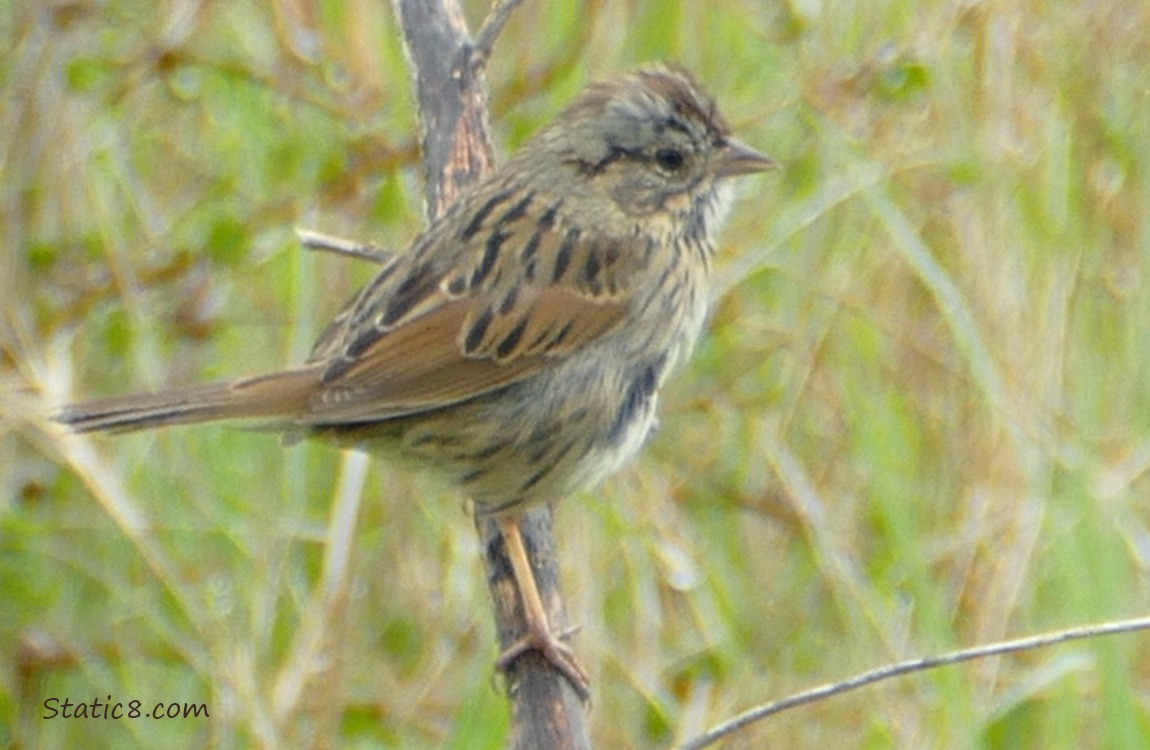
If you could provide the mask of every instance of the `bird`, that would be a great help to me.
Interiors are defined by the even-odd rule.
[[[53,418],[78,433],[118,432],[235,419],[282,432],[288,441],[312,437],[416,464],[445,476],[473,500],[476,514],[496,518],[506,542],[527,623],[526,634],[499,659],[503,667],[528,650],[539,650],[585,696],[590,680],[573,651],[549,626],[517,525],[526,509],[593,486],[634,456],[654,428],[659,393],[669,374],[685,362],[705,326],[718,230],[730,206],[733,178],[775,169],[778,162],[736,139],[713,99],[686,69],[659,63],[591,84],[504,164],[457,198],[405,251],[383,257],[378,273],[344,306],[299,366],[236,379],[66,405]]]

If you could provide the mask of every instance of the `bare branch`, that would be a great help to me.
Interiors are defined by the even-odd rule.
[[[485,63],[495,39],[520,0],[501,0],[484,26],[478,46],[472,43],[457,0],[395,0],[413,70],[421,120],[421,138],[427,172],[426,201],[430,219],[440,215],[462,190],[493,169],[493,154],[487,124],[487,101],[484,80]],[[512,707],[512,749],[552,748],[556,750],[585,750],[589,747],[584,704],[567,679],[545,659],[534,653],[526,653],[507,668],[508,692]],[[527,628],[499,523],[489,517],[475,517],[501,646],[508,649]],[[550,506],[529,509],[519,525],[541,598],[545,604],[552,629],[563,631],[566,619],[560,588]]]
[[[427,175],[425,191],[430,219],[438,216],[462,189],[491,171],[494,159],[486,120],[487,106],[481,66],[472,66],[469,60],[472,44],[462,12],[456,0],[395,0],[413,70],[422,128],[421,139]]]
[[[502,0],[495,4],[482,26],[477,36],[473,46],[471,63],[480,65],[485,64],[491,53],[495,42],[514,11],[522,2],[522,0]]]
[[[363,260],[378,264],[382,264],[388,261],[395,254],[371,243],[361,243],[356,241],[324,234],[301,228],[296,228],[295,232],[302,246],[308,250],[329,252],[359,260]]]
[[[903,661],[874,669],[835,683],[827,684],[749,710],[680,746],[678,750],[700,750],[755,722],[789,709],[855,690],[868,685],[902,675],[956,664],[972,660],[1047,647],[1071,641],[1140,631],[1150,629],[1150,616],[1067,629],[959,650],[936,656]]]

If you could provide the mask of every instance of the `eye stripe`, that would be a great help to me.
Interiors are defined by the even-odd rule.
[[[600,174],[612,163],[627,158],[634,158],[641,157],[641,154],[613,144],[611,144],[606,155],[597,162],[593,162],[581,160],[577,162],[580,172],[585,176],[591,177]]]
[[[660,123],[663,127],[675,130],[689,136],[691,135],[690,127],[679,118],[669,117],[664,120]]]

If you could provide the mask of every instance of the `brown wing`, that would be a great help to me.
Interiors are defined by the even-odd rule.
[[[318,343],[315,358],[326,362],[323,384],[300,420],[304,424],[377,421],[454,404],[497,389],[532,375],[547,363],[572,354],[618,326],[629,308],[628,286],[619,246],[586,241],[577,230],[565,228],[560,220],[561,198],[549,203],[509,191],[474,207],[466,223],[447,217],[407,254],[396,259],[366,288]],[[457,235],[446,231],[449,226],[465,226]]]

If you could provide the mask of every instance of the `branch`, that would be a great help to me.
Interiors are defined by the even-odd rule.
[[[371,243],[361,243],[356,241],[324,234],[298,227],[295,232],[302,246],[309,250],[330,252],[335,254],[360,260],[364,260],[381,265],[392,257],[392,253]]]
[[[753,723],[786,710],[858,689],[865,686],[902,675],[956,664],[972,660],[1047,647],[1071,641],[1140,631],[1150,629],[1150,616],[1101,624],[1077,627],[959,650],[937,656],[914,659],[883,666],[835,683],[827,684],[769,703],[758,706],[745,712],[680,746],[677,750],[700,750]]]
[[[412,66],[421,120],[421,137],[427,174],[425,196],[430,220],[441,214],[462,190],[493,170],[493,153],[487,128],[487,101],[483,78],[491,46],[520,0],[503,0],[496,5],[480,33],[478,44],[472,43],[457,0],[395,0]],[[512,726],[511,747],[520,750],[544,748],[559,750],[585,750],[590,747],[582,701],[566,678],[536,653],[526,653],[507,668],[508,693],[511,704]],[[491,518],[476,518],[501,648],[510,648],[527,628],[499,524]],[[549,506],[527,510],[520,526],[540,594],[553,628],[560,631],[566,623]]]
[[[472,45],[462,12],[456,0],[395,0],[412,66],[421,124],[421,142],[426,170],[425,200],[431,219],[441,214],[463,188],[490,172],[493,166],[493,154],[486,120],[487,106],[483,82],[484,65],[472,65]]]
[[[472,54],[473,60],[484,64],[490,56],[496,40],[514,11],[522,2],[522,0],[503,0],[495,5],[482,26],[474,44]]]

